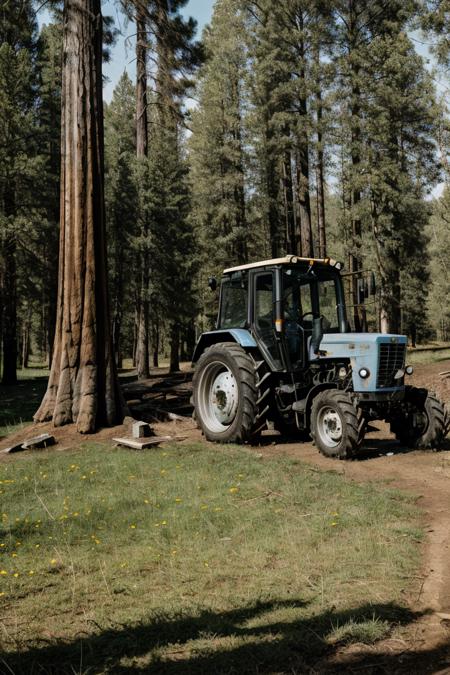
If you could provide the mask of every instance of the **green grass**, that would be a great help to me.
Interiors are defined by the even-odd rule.
[[[332,472],[323,473],[288,458],[265,460],[242,448],[193,445],[157,449],[143,454],[91,443],[71,452],[48,451],[12,457],[0,464],[0,500],[2,524],[0,542],[0,610],[4,673],[128,673],[143,670],[154,673],[220,673],[305,672],[306,665],[345,642],[372,642],[387,634],[394,625],[412,620],[402,601],[418,562],[418,512],[410,497],[376,485],[359,486]]]
[[[446,361],[450,360],[450,348],[435,351],[423,349],[418,351],[408,350],[407,359],[407,363],[413,365],[417,365],[437,363],[442,361]]]

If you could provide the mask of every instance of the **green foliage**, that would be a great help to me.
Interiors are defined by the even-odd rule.
[[[135,89],[128,75],[124,72],[114,90],[112,100],[105,110],[105,192],[108,251],[109,285],[110,289],[114,343],[116,348],[116,356],[120,366],[123,352],[132,353],[133,317],[126,309],[132,307],[136,291],[136,281],[133,274],[136,268],[134,261],[136,250],[134,242],[138,234],[137,226],[138,194],[136,182],[136,151],[134,113],[135,105]]]
[[[436,332],[438,339],[446,341],[450,339],[450,274],[448,265],[450,246],[450,222],[449,218],[450,208],[450,190],[447,184],[441,198],[434,201],[432,214],[427,229],[429,240],[431,287],[429,298],[429,322]]]
[[[194,219],[204,251],[205,274],[216,272],[228,264],[246,263],[251,238],[248,227],[245,196],[246,186],[245,170],[248,157],[245,148],[246,140],[243,120],[245,103],[245,92],[243,86],[244,69],[246,64],[244,18],[236,0],[219,0],[215,6],[212,23],[204,35],[206,62],[199,74],[197,92],[199,107],[192,112],[192,135],[190,141],[191,182],[193,193]]]

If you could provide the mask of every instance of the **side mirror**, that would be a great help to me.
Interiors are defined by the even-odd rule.
[[[214,292],[217,288],[217,281],[215,277],[209,277],[208,280],[208,285],[211,290],[212,291]]]
[[[369,278],[369,294],[373,296],[376,295],[377,288],[376,287],[376,277],[374,272],[372,272]]]
[[[317,318],[313,318],[312,327],[312,331],[311,344],[314,354],[319,354],[320,350],[320,345],[323,338],[323,328],[322,321],[323,317],[319,317]]]

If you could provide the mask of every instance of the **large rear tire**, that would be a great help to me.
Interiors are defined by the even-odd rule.
[[[405,390],[405,396],[402,409],[390,423],[390,428],[401,444],[413,449],[438,449],[447,433],[447,416],[443,403],[431,392],[426,389],[407,386]]]
[[[267,389],[261,392],[261,381],[258,375],[258,363],[238,344],[225,342],[212,345],[203,352],[196,366],[193,379],[193,401],[196,419],[206,438],[211,441],[227,443],[243,443],[256,441],[261,431],[266,425],[266,415],[268,407],[266,400],[268,396]]]
[[[363,439],[360,429],[360,424],[357,410],[353,403],[351,396],[346,392],[335,389],[328,389],[319,393],[313,400],[311,414],[311,434],[320,452],[328,457],[343,459],[352,458],[356,453]]]

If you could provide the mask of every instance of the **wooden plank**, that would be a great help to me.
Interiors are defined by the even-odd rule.
[[[45,447],[53,445],[56,443],[55,437],[47,433],[46,434],[42,434],[31,438],[26,440],[22,443],[22,447],[25,449],[37,448],[41,447]]]
[[[20,443],[13,446],[8,447],[2,450],[1,452],[6,454],[10,453],[21,452],[19,451],[24,451],[25,449],[22,445],[22,443]]]
[[[155,436],[141,441],[137,439],[131,438],[112,438],[118,445],[121,445],[135,449],[142,450],[152,446],[153,445],[157,445],[161,443],[173,440],[172,436],[163,436],[157,437]]]

